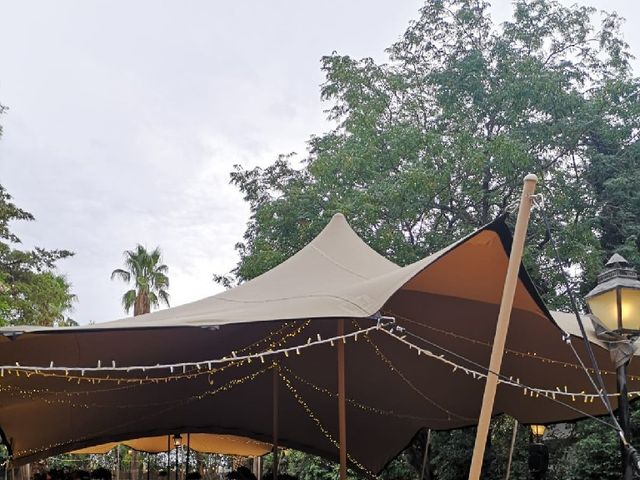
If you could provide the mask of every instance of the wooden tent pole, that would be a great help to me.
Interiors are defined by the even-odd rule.
[[[171,437],[169,433],[168,437],[167,452],[167,480],[171,480],[170,476],[171,470],[170,461],[171,441]]]
[[[429,449],[431,440],[431,436],[432,432],[429,428],[427,432],[427,437],[425,443],[425,447],[423,456],[423,460],[421,470],[420,480],[424,480],[425,476],[425,472],[427,467],[429,455]],[[427,470],[427,478],[431,480],[431,474]]]
[[[339,429],[339,447],[340,469],[340,480],[347,480],[347,456],[346,433],[346,416],[345,393],[345,341],[337,341],[338,367],[338,397]],[[338,319],[337,335],[342,337],[345,333],[345,324],[344,319]]]
[[[484,456],[488,432],[494,403],[498,380],[497,375],[500,371],[511,312],[513,304],[527,228],[532,204],[532,198],[537,181],[537,175],[530,174],[525,177],[514,234],[503,291],[487,377],[483,397],[469,476],[469,480],[479,480]]]
[[[519,424],[515,418],[514,421],[512,436],[509,453],[507,466],[505,480],[509,480],[512,463],[513,456],[517,435],[518,428]]]
[[[279,367],[277,363],[273,363],[273,368],[273,429],[273,479],[277,480],[278,476],[278,430],[279,418],[278,420],[279,412]]]
[[[187,479],[189,472],[190,451],[190,433],[187,433],[187,454],[186,458],[185,475],[185,480]]]

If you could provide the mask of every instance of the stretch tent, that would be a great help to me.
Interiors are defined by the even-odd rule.
[[[393,318],[406,332],[379,328],[346,340],[347,448],[351,465],[375,473],[404,448],[421,428],[452,429],[477,423],[484,384],[480,366],[488,363],[512,237],[502,217],[441,251],[406,267],[399,267],[371,250],[351,229],[342,215],[336,215],[319,236],[294,256],[263,275],[236,288],[199,301],[145,315],[92,326],[65,329],[9,328],[0,342],[0,365],[5,365],[0,392],[0,428],[17,464],[86,446],[178,431],[234,434],[270,443],[272,435],[273,360],[279,361],[279,444],[337,459],[338,418],[336,349],[328,343],[313,346],[317,338],[326,339],[336,334],[337,319],[346,319],[347,333],[380,325],[379,313]],[[562,337],[563,333],[537,294],[526,272],[521,268],[502,371],[510,383],[500,383],[493,413],[509,413],[525,424],[563,421],[604,412],[590,385]],[[595,348],[610,391],[615,390],[615,379],[606,349]],[[630,374],[630,390],[640,390],[638,371],[633,365]],[[257,354],[249,360],[206,364],[208,360],[240,357]],[[87,368],[101,364],[100,371],[52,370],[52,366]],[[146,365],[146,370],[110,371],[111,366]],[[268,351],[308,344],[312,346],[272,356]],[[38,373],[9,369],[16,364],[42,367]],[[156,369],[152,366],[204,361],[200,365]],[[574,339],[575,348],[583,355],[580,339]],[[406,340],[424,348],[421,355]]]
[[[201,453],[216,453],[229,455],[250,456],[261,456],[270,452],[272,448],[270,444],[239,436],[196,433],[189,435],[189,449]],[[88,447],[70,452],[76,454],[104,454],[121,444],[138,451],[149,453],[161,453],[174,448],[173,440],[166,435],[139,438],[118,442],[112,442]],[[187,437],[186,433],[181,436],[186,441]]]

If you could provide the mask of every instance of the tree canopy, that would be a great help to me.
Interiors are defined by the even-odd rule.
[[[639,260],[637,226],[627,221],[640,212],[633,180],[638,171],[639,85],[629,66],[630,53],[619,32],[621,20],[616,14],[605,14],[598,25],[593,8],[566,7],[550,0],[516,0],[512,19],[499,26],[491,22],[486,1],[427,1],[401,39],[388,49],[389,63],[380,64],[335,53],[321,59],[326,78],[320,93],[329,104],[328,115],[338,126],[326,134],[312,137],[300,169],[291,165],[292,155],[283,155],[270,167],[247,170],[237,167],[231,178],[251,206],[252,216],[238,250],[242,259],[234,273],[240,280],[249,279],[276,265],[307,243],[337,210],[345,213],[353,227],[374,249],[401,264],[412,262],[493,219],[518,197],[522,178],[528,172],[539,174],[547,217],[552,218],[553,232],[579,280],[592,281],[606,254],[621,249],[632,260]],[[562,307],[564,298],[557,294],[558,274],[552,264],[541,222],[534,222],[526,261],[549,304]]]
[[[71,286],[65,277],[56,271],[56,262],[74,254],[67,250],[48,250],[37,247],[32,250],[24,250],[17,248],[22,241],[11,229],[11,223],[15,221],[35,221],[34,215],[14,205],[11,197],[4,187],[0,184],[0,325],[15,324],[51,326],[55,325],[62,326],[76,323],[67,316],[72,309],[75,296],[71,292]],[[7,109],[0,105],[0,114]],[[0,125],[0,135],[2,130]]]
[[[162,263],[162,255],[158,246],[149,252],[146,248],[138,244],[134,250],[125,250],[124,255],[125,269],[115,269],[111,275],[111,279],[119,278],[126,283],[133,283],[133,288],[124,293],[122,303],[126,312],[130,311],[133,306],[134,316],[151,312],[151,307],[158,307],[161,302],[169,307],[169,290],[168,266]]]

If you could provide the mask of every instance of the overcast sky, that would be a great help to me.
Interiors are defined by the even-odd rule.
[[[413,0],[259,0],[193,1],[0,0],[0,102],[11,109],[0,119],[5,131],[0,143],[0,180],[19,205],[37,216],[37,223],[13,225],[28,246],[72,249],[77,255],[60,263],[60,270],[68,276],[79,299],[71,316],[81,323],[106,321],[124,316],[119,300],[126,286],[109,280],[110,272],[122,264],[122,252],[138,243],[161,247],[170,270],[172,304],[176,305],[215,293],[220,288],[212,282],[212,274],[228,272],[238,261],[233,245],[241,239],[249,213],[239,193],[227,182],[234,163],[249,167],[271,164],[280,153],[304,153],[308,136],[329,130],[319,95],[321,56],[335,51],[357,57],[369,56],[384,62],[384,50],[401,35],[423,2]],[[616,11],[626,18],[625,35],[634,53],[640,57],[640,5],[631,0],[580,2]],[[511,9],[508,1],[494,1],[493,18],[504,20]]]

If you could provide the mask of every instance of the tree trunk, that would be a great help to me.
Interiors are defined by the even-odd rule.
[[[132,450],[131,456],[130,473],[130,480],[139,480],[139,476],[138,453],[136,450]]]
[[[149,313],[150,309],[148,298],[145,294],[139,293],[136,298],[134,304],[134,317],[145,313]],[[139,471],[138,452],[133,449],[131,457],[131,480],[139,480]]]
[[[142,293],[138,293],[135,300],[134,305],[134,316],[142,315],[143,314],[150,313],[150,301],[148,295]]]

